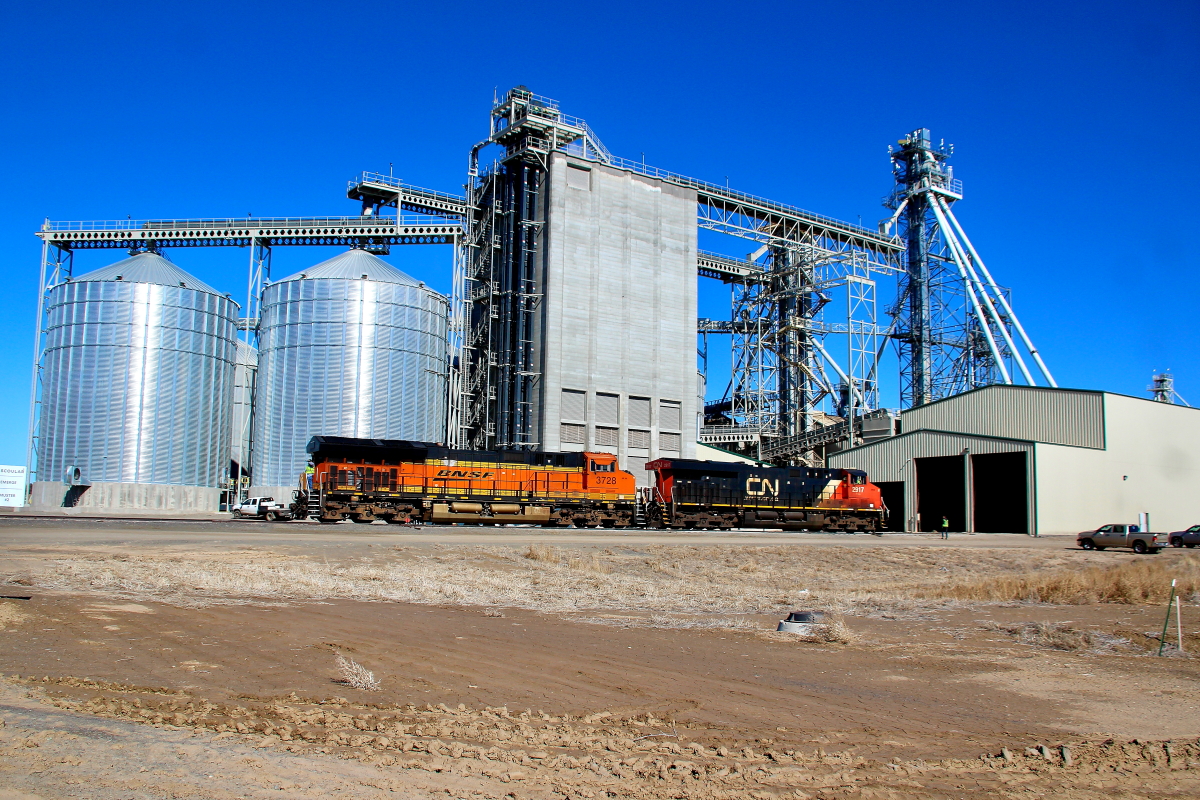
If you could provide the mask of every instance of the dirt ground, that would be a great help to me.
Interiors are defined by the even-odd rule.
[[[515,797],[761,798],[1158,797],[1200,797],[1200,667],[1185,652],[1200,650],[1200,597],[1188,588],[1183,607],[1183,652],[1157,659],[1164,602],[979,601],[980,589],[1115,567],[1129,597],[1145,563],[1191,587],[1196,557],[1172,549],[1143,559],[1120,553],[1082,553],[1065,540],[905,537],[793,537],[654,540],[416,533],[358,536],[339,531],[271,536],[203,527],[1,521],[0,532],[0,798]],[[824,610],[838,630],[806,638],[773,632],[788,609]],[[337,667],[337,653],[372,671],[378,690],[352,688]]]

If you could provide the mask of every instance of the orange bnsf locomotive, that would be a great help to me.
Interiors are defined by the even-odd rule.
[[[778,468],[735,463],[660,458],[645,467],[654,473],[652,487],[638,491],[633,474],[619,469],[616,456],[610,453],[459,450],[425,442],[314,436],[308,446],[315,473],[302,483],[295,516],[315,515],[322,521],[460,522],[481,525],[519,523],[558,526],[625,528],[644,525],[662,529],[729,529],[737,527],[764,527],[796,530],[881,531],[886,513],[879,490],[862,471],[800,467]]]
[[[307,447],[314,465],[311,492],[315,505],[304,495],[298,501],[311,514],[319,507],[319,519],[325,523],[349,519],[359,522],[415,520],[438,523],[461,522],[480,524],[528,523],[555,526],[602,527],[627,527],[633,524],[636,495],[634,476],[617,468],[617,456],[604,453],[546,453],[530,451],[478,451],[453,449],[433,443],[323,436],[313,436]]]

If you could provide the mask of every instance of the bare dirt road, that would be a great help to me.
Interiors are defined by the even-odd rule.
[[[159,524],[5,522],[0,528],[0,595],[0,611],[0,800],[10,797],[508,797],[1070,797],[1190,797],[1200,795],[1200,669],[1184,654],[1155,659],[1163,608],[1150,593],[1164,575],[1177,574],[1186,590],[1200,570],[1193,556],[1168,550],[1154,560],[1072,551],[1064,541],[966,536],[948,546],[923,537],[753,537],[581,540],[578,536],[421,531],[383,534],[260,532]],[[784,609],[814,607],[840,614],[848,633],[810,642],[772,632]],[[336,652],[372,671],[381,688],[372,692],[340,683]],[[1200,648],[1200,596],[1185,595],[1184,650]],[[1115,582],[1123,581],[1126,602],[1079,602]],[[1064,592],[1075,580],[1076,602],[1036,602],[1030,592]],[[978,600],[979,595],[1011,585],[1021,598]]]

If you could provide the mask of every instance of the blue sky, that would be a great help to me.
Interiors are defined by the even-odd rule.
[[[1141,395],[1154,370],[1172,369],[1181,393],[1200,405],[1195,237],[1200,208],[1196,140],[1200,67],[1200,5],[1184,2],[982,2],[919,7],[897,3],[563,3],[320,4],[294,3],[9,3],[0,24],[0,256],[8,276],[0,332],[8,346],[0,349],[0,463],[23,464],[40,246],[33,233],[43,220],[340,214],[357,211],[344,195],[345,181],[361,170],[388,170],[417,185],[460,191],[470,145],[485,137],[492,93],[522,83],[587,120],[613,152],[670,169],[851,221],[873,224],[885,215],[879,199],[891,189],[887,145],[918,126],[956,145],[955,170],[967,193],[955,210],[996,277],[1012,288],[1015,307],[1061,385]],[[248,252],[234,249],[167,251],[175,263],[242,300]],[[451,254],[445,246],[394,251],[391,262],[438,288],[449,289]],[[275,275],[284,275],[333,254],[296,248],[276,252]],[[719,285],[703,293],[701,312],[714,317],[728,313]],[[107,265],[122,254],[99,251],[77,255],[77,272]],[[753,249],[731,240],[731,254]]]

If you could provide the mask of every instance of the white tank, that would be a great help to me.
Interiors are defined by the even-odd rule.
[[[262,296],[255,412],[252,493],[288,498],[307,462],[306,444],[313,435],[445,441],[447,393],[447,299],[374,255],[354,249],[267,286]]]

